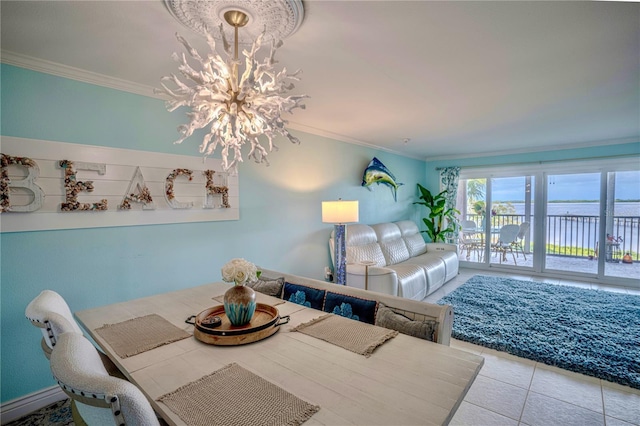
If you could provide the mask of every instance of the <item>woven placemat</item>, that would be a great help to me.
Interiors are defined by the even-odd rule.
[[[234,363],[232,363],[212,373],[160,397],[158,401],[163,402],[189,426],[209,426],[222,425],[227,426],[290,425],[294,426],[301,425],[321,408],[306,402],[276,385]]]
[[[126,358],[153,349],[157,347],[190,337],[192,335],[179,328],[157,314],[152,314],[145,316],[136,318],[114,324],[107,324],[95,330],[114,350],[121,358]]]
[[[291,330],[299,332],[328,342],[348,350],[365,356],[369,358],[375,349],[390,339],[398,335],[397,331],[387,329],[358,321],[353,320],[337,315],[329,314],[299,325]]]

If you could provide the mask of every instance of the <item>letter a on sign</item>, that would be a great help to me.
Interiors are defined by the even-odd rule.
[[[126,209],[130,208],[130,203],[133,202],[142,203],[142,210],[155,210],[156,206],[150,194],[139,166],[135,170],[134,174],[130,182],[127,190],[119,207],[122,209]]]

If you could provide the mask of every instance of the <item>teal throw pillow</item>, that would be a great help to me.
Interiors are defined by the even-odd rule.
[[[339,315],[352,319],[370,324],[374,324],[377,306],[377,302],[373,300],[369,300],[327,291],[324,307],[325,312],[333,313]]]
[[[324,303],[325,291],[302,285],[293,284],[285,281],[283,295],[284,300],[308,307],[319,310],[322,310]]]

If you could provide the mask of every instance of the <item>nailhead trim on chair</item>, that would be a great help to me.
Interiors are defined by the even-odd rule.
[[[54,376],[57,382],[62,388],[62,389],[70,392],[84,397],[98,399],[103,400],[109,404],[111,408],[111,410],[116,422],[120,426],[126,426],[126,424],[122,412],[119,399],[117,395],[97,394],[91,393],[87,393],[83,391],[75,389],[65,384],[59,380]]]
[[[29,321],[44,324],[47,331],[47,333],[51,342],[52,346],[55,346],[56,342],[55,336],[51,327],[50,323],[47,319],[43,322],[42,322],[38,319],[37,319],[26,317]]]
[[[107,397],[111,405],[111,409],[114,416],[117,424],[120,426],[125,426],[124,418],[123,418],[120,405],[119,399],[116,395],[112,395]]]
[[[50,340],[53,348],[56,344],[56,339],[51,327],[49,320],[45,321],[46,329]]]

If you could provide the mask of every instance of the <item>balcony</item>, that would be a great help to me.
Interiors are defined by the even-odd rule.
[[[597,273],[598,248],[599,244],[598,231],[600,223],[599,216],[561,215],[548,215],[546,226],[546,269],[583,273]],[[605,224],[608,237],[605,243],[605,274],[608,276],[637,279],[640,275],[640,216],[614,216]],[[533,266],[533,230],[535,226],[533,215],[528,217],[532,226],[523,241],[525,259],[522,252],[514,259],[510,252],[502,260],[494,251],[489,263],[529,267]],[[520,224],[526,220],[524,215],[512,214],[491,216],[492,242],[498,241],[498,229],[507,224]],[[482,255],[477,251],[472,250],[468,252],[460,246],[461,261],[477,262],[482,261]],[[474,221],[482,227],[482,216],[472,214],[468,214],[466,219]]]

